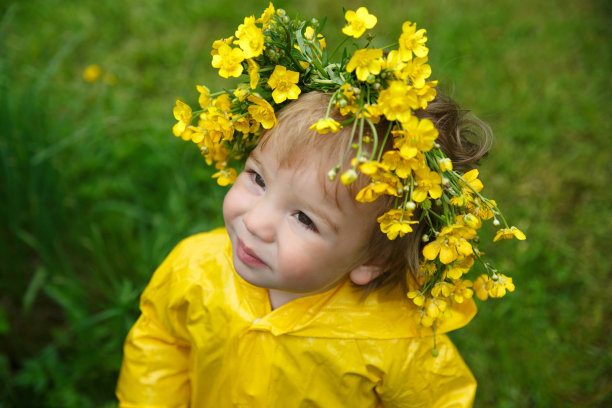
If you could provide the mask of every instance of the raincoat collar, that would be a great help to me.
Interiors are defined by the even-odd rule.
[[[243,280],[235,271],[232,264],[232,277],[237,297],[248,307],[254,322],[251,329],[268,331],[275,335],[289,334],[294,336],[311,337],[369,339],[388,339],[421,337],[434,335],[431,328],[421,327],[418,320],[419,309],[408,299],[399,287],[389,290],[383,288],[375,291],[364,299],[362,290],[347,279],[334,288],[319,294],[305,296],[291,301],[272,311],[267,289],[256,287]],[[473,299],[467,299],[461,304],[453,304],[452,314],[437,328],[437,333],[445,333],[465,326],[475,316],[476,308]],[[231,242],[227,237],[226,256],[230,263],[232,259]]]

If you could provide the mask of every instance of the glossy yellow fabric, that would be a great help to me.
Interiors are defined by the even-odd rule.
[[[125,343],[124,356],[117,392],[121,407],[379,407],[471,407],[476,386],[473,376],[444,332],[464,326],[476,312],[473,301],[468,301],[453,310],[453,316],[437,333],[439,357],[431,357],[433,343],[430,331],[419,328],[415,320],[416,310],[400,291],[374,293],[362,301],[360,290],[347,282],[325,293],[299,298],[272,311],[266,290],[249,285],[234,272],[231,259],[231,245],[224,228],[187,238],[177,246],[157,270],[141,298],[141,316],[132,329]]]

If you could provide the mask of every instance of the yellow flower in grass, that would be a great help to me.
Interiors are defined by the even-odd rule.
[[[222,186],[226,186],[235,182],[237,175],[236,169],[231,168],[227,168],[218,171],[212,175],[212,178],[217,178],[218,185]]]
[[[238,39],[237,42],[244,54],[244,58],[254,58],[262,54],[262,53],[265,48],[263,31],[255,25],[255,19],[253,15],[249,17],[245,17],[243,24],[239,25],[235,35]]]
[[[89,83],[93,83],[95,82],[101,77],[102,73],[100,66],[94,64],[86,67],[82,75],[84,80]]]
[[[429,119],[419,119],[414,116],[409,116],[409,120],[402,123],[402,129],[392,131],[394,138],[394,146],[406,160],[416,156],[418,152],[426,152],[430,150],[434,147],[434,142],[438,136],[438,131]]]
[[[384,153],[382,160],[382,162],[389,170],[394,171],[397,176],[404,179],[408,178],[412,172],[417,170],[426,166],[425,161],[425,156],[420,152],[415,156],[409,159],[405,159],[398,150],[391,150]]]
[[[493,240],[495,242],[504,239],[510,239],[515,238],[519,240],[525,240],[526,238],[525,234],[516,227],[512,226],[511,228],[505,228],[498,230]]]
[[[274,6],[273,6],[272,2],[270,2],[268,7],[266,8],[262,14],[259,19],[256,20],[256,23],[261,23],[264,30],[268,27],[269,23],[275,12]]]
[[[349,9],[345,14],[345,18],[348,24],[341,30],[345,35],[353,37],[358,38],[362,36],[366,29],[370,29],[374,27],[377,22],[377,18],[373,15],[369,14],[367,8],[363,7],[359,7],[356,12]]]
[[[346,67],[347,72],[352,72],[356,70],[357,78],[361,81],[366,81],[370,75],[376,75],[380,73],[382,66],[382,49],[363,49],[355,51],[355,52],[349,61]]]
[[[408,210],[392,209],[391,209],[376,219],[380,225],[381,231],[387,235],[388,239],[393,240],[398,237],[403,237],[404,235],[413,231],[411,225],[419,222],[411,220],[412,212]]]
[[[476,232],[474,229],[460,225],[452,225],[443,228],[434,241],[426,245],[422,251],[424,258],[430,260],[434,260],[439,256],[440,261],[444,264],[448,264],[454,261],[460,256],[470,256],[473,252],[472,247],[468,240],[474,238]]]
[[[173,113],[175,118],[178,122],[173,126],[173,134],[178,137],[182,135],[191,123],[192,117],[192,111],[190,107],[186,104],[180,100],[176,100],[176,105],[173,109]]]
[[[309,127],[310,130],[316,130],[320,134],[326,134],[330,132],[336,132],[343,128],[340,123],[330,118],[324,118],[326,119],[321,119]]]
[[[512,292],[515,290],[515,286],[512,281],[512,278],[506,276],[502,274],[494,274],[486,283],[485,287],[487,290],[490,297],[495,298],[499,298],[505,296],[506,292]]]
[[[210,95],[210,89],[205,86],[200,85],[196,85],[196,87],[200,95],[199,94],[198,102],[201,108],[205,109],[206,108],[210,105],[211,100]]]
[[[419,203],[425,200],[428,196],[434,199],[439,198],[442,194],[441,182],[442,182],[440,175],[436,172],[431,170],[427,167],[415,170],[415,173],[417,184],[412,193],[411,199],[416,202]]]
[[[381,108],[385,116],[389,121],[393,121],[397,120],[401,122],[407,122],[411,115],[411,109],[416,109],[419,107],[416,93],[413,87],[406,84],[402,81],[391,81],[388,87],[380,92],[377,103]]]
[[[412,59],[413,54],[420,58],[425,57],[428,53],[428,48],[424,45],[427,41],[427,37],[425,36],[426,30],[422,29],[416,30],[416,23],[412,23],[409,21],[405,21],[402,26],[402,33],[399,39],[399,50],[400,56],[403,61],[408,61]]]
[[[263,128],[269,129],[275,126],[277,122],[275,115],[274,110],[270,104],[266,100],[252,95],[248,97],[248,101],[254,103],[248,107],[248,112],[252,115],[253,119],[260,123]]]
[[[451,294],[451,298],[457,303],[462,303],[466,299],[471,299],[474,292],[471,288],[473,284],[470,280],[462,280],[458,279],[453,281],[453,289]]]
[[[218,54],[213,56],[212,62],[212,66],[219,69],[219,75],[224,78],[235,77],[239,77],[243,71],[242,61],[244,60],[244,52],[239,48],[232,48],[228,45],[222,43],[218,49]]]
[[[296,85],[299,80],[299,73],[294,71],[289,70],[285,67],[277,64],[274,70],[268,81],[268,83],[273,90],[272,95],[275,103],[279,104],[288,99],[297,99],[301,91],[300,87]]]

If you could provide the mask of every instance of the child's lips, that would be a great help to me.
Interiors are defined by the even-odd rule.
[[[255,267],[262,268],[268,265],[258,257],[253,250],[246,246],[242,240],[238,239],[237,242],[236,254],[240,261],[250,266]]]

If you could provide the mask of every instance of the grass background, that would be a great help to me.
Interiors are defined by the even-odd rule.
[[[121,357],[121,343],[137,315],[138,297],[155,267],[181,238],[222,224],[220,205],[224,192],[209,179],[210,173],[194,147],[171,136],[172,108],[177,97],[195,104],[197,82],[218,90],[223,84],[210,64],[211,41],[231,34],[247,13],[260,14],[268,2],[249,0],[120,1],[102,0],[5,0],[0,5],[0,407],[105,407],[115,405],[113,393]],[[507,218],[528,234],[528,241],[483,245],[496,266],[512,275],[518,289],[501,301],[486,301],[474,322],[452,336],[479,382],[476,407],[587,407],[612,405],[610,238],[610,115],[612,11],[609,1],[502,0],[352,1],[315,0],[307,2],[276,1],[274,5],[307,17],[329,16],[326,32],[329,44],[337,44],[343,22],[342,6],[352,9],[365,4],[380,20],[374,31],[381,44],[392,42],[400,34],[402,21],[411,20],[428,29],[431,65],[442,89],[494,127],[496,143],[481,172],[486,194],[500,202]],[[85,83],[80,75],[90,63],[117,77],[116,84]]]

